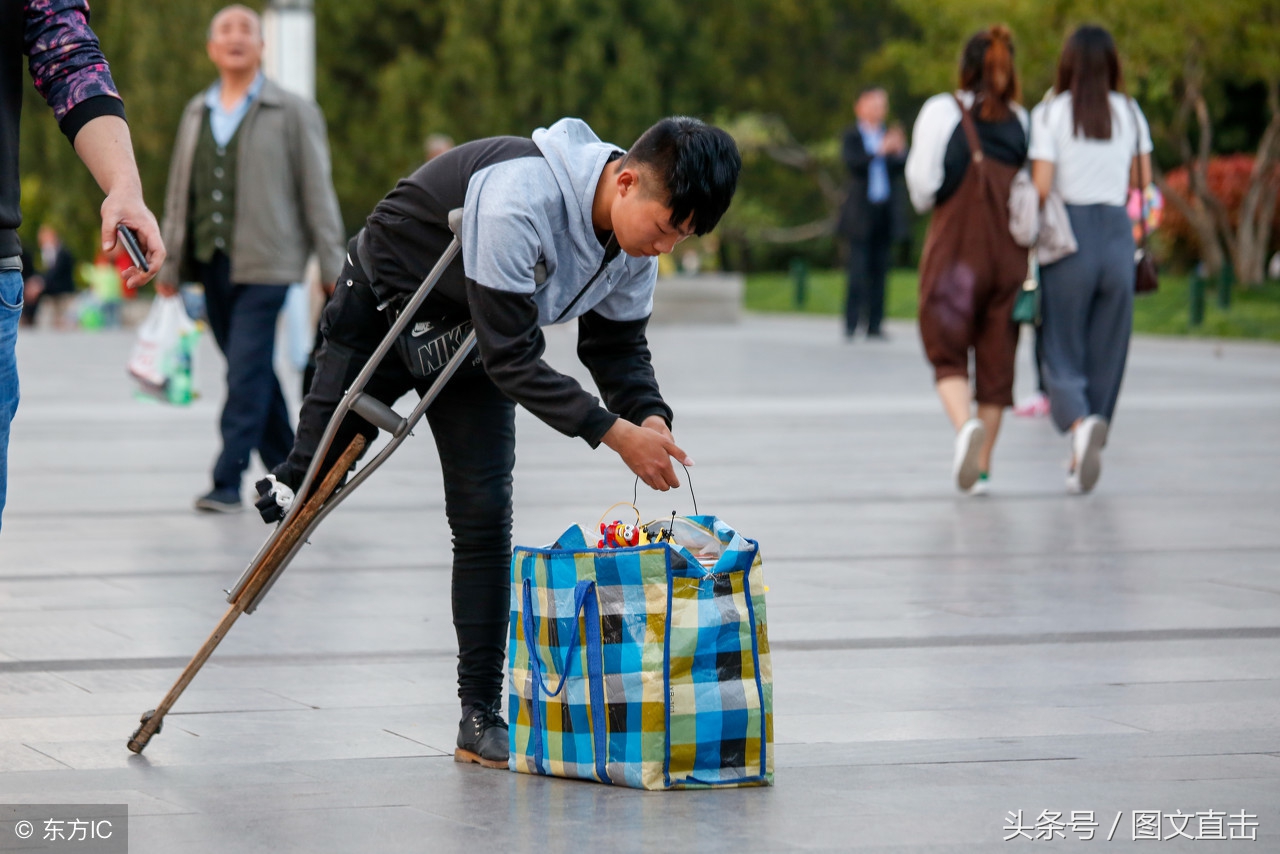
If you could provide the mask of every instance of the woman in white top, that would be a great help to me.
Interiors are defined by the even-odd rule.
[[[920,266],[919,326],[926,355],[933,367],[937,393],[955,430],[952,475],[960,491],[984,493],[1004,407],[1011,406],[1018,328],[1011,319],[1013,305],[1026,273],[1027,254],[1010,235],[1008,201],[1012,179],[1027,158],[1027,114],[1017,102],[1019,90],[1009,29],[999,25],[972,35],[962,52],[958,90],[929,98],[917,118],[905,170],[911,200],[920,213],[934,209]],[[974,367],[972,392],[970,386],[970,357]]]
[[[1132,322],[1135,260],[1132,230],[1125,206],[1131,184],[1144,187],[1150,181],[1150,130],[1136,102],[1124,95],[1120,64],[1113,38],[1104,28],[1086,24],[1069,37],[1060,57],[1053,94],[1033,110],[1030,152],[1033,178],[1042,200],[1054,189],[1063,197],[1079,249],[1071,256],[1042,268],[1042,371],[1055,425],[1071,437],[1072,463],[1067,485],[1072,492],[1089,492],[1101,472],[1100,456],[1117,401],[1126,360]]]

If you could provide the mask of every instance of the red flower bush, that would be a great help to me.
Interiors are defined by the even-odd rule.
[[[1237,227],[1244,198],[1250,186],[1255,160],[1252,154],[1233,154],[1213,157],[1208,162],[1207,179],[1209,191],[1225,206],[1232,229]],[[1161,228],[1165,245],[1179,258],[1189,260],[1200,256],[1199,239],[1193,227],[1173,200],[1167,198]],[[1182,165],[1166,174],[1168,190],[1191,202],[1188,168]],[[1276,211],[1280,212],[1280,200],[1278,198]],[[1280,224],[1279,212],[1275,221]],[[1273,169],[1280,169],[1280,165],[1274,165]]]

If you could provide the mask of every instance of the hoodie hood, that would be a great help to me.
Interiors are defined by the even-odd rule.
[[[564,197],[576,201],[579,217],[570,219],[570,237],[575,249],[582,257],[598,257],[602,251],[591,218],[595,192],[600,177],[611,156],[624,149],[601,141],[584,121],[574,118],[563,118],[548,128],[538,128],[532,135],[532,140],[542,153]]]

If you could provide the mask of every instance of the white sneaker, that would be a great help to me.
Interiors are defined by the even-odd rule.
[[[1075,465],[1067,480],[1067,490],[1078,494],[1090,492],[1095,486],[1101,472],[1101,450],[1107,440],[1108,422],[1099,416],[1091,415],[1081,421],[1073,433],[1071,440]]]
[[[973,487],[980,475],[979,454],[985,438],[985,427],[980,420],[973,418],[963,424],[956,435],[953,465],[953,475],[959,490],[966,491]]]
[[[985,473],[981,473],[979,477],[972,487],[967,490],[967,494],[971,496],[984,496],[988,494],[989,486],[989,476]]]

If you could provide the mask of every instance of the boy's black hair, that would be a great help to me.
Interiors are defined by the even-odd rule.
[[[733,138],[723,130],[686,115],[664,118],[644,132],[625,155],[619,166],[643,165],[659,178],[667,193],[666,205],[672,209],[670,224],[677,229],[691,217],[694,234],[704,235],[714,228],[730,204],[741,167],[741,158]]]

